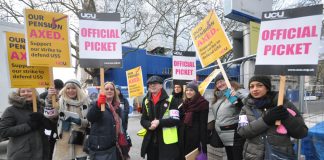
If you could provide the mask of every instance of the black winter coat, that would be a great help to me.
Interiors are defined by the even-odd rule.
[[[201,96],[195,101],[199,101],[201,103],[197,103],[193,104],[195,108],[206,108],[205,110],[201,110],[199,111],[193,112],[192,119],[192,124],[191,126],[184,124],[183,119],[181,121],[183,125],[182,126],[179,130],[180,130],[182,137],[180,137],[180,140],[183,145],[182,147],[183,147],[184,152],[182,156],[183,157],[187,154],[194,150],[194,149],[199,148],[200,151],[202,145],[203,152],[207,154],[207,129],[209,106],[209,102],[206,100]],[[185,102],[182,108],[187,107]],[[186,112],[183,113],[186,114]]]
[[[97,103],[96,101],[91,103],[91,106],[89,112],[88,110],[87,118],[89,122],[91,122],[90,134],[88,138],[88,146],[91,151],[105,151],[111,149],[111,148],[116,146],[116,131],[115,124],[116,124],[112,113],[109,108],[107,104],[106,103],[105,111],[101,112],[99,108],[97,107]],[[120,110],[116,110],[116,111],[120,116]]]
[[[161,94],[160,99],[154,107],[154,105],[151,97],[151,93],[149,92],[146,97],[148,100],[148,112],[147,112],[144,99],[142,106],[142,111],[141,124],[147,131],[146,135],[144,137],[141,149],[141,155],[143,158],[148,151],[148,150],[153,149],[148,147],[152,141],[157,141],[158,146],[159,150],[158,149],[159,155],[159,160],[164,159],[174,159],[178,157],[179,156],[179,152],[178,143],[169,144],[165,144],[163,140],[162,132],[162,128],[165,127],[171,127],[176,126],[179,124],[180,120],[178,119],[174,119],[170,118],[166,119],[162,119],[163,116],[169,104],[168,100],[167,102],[168,97],[169,97],[164,89],[162,89],[162,93]],[[153,131],[149,130],[151,123],[154,119],[158,119],[160,122],[158,127]],[[176,109],[177,109],[177,106],[170,105],[169,110]]]
[[[2,118],[0,122],[0,136],[4,138],[9,137],[9,142],[7,148],[7,160],[47,160],[51,157],[49,150],[49,143],[47,138],[44,132],[44,128],[49,129],[53,129],[54,125],[50,120],[44,117],[42,121],[42,126],[38,129],[33,130],[26,122],[30,119],[29,115],[33,112],[31,103],[26,102],[24,98],[17,95],[17,93],[14,93],[9,96],[9,101],[12,106],[7,108],[2,115]],[[37,102],[38,112],[43,113],[43,103]]]

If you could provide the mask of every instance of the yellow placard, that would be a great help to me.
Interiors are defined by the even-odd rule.
[[[7,32],[6,35],[6,39],[8,58],[8,65],[10,77],[11,85],[12,88],[40,88],[49,87],[50,83],[49,72],[49,68],[47,67],[41,67],[27,66],[26,54],[25,45],[25,39],[24,34],[20,33]]]
[[[191,36],[194,42],[195,47],[202,65],[202,67],[205,67],[214,62],[219,58],[227,53],[232,49],[232,46],[214,10],[213,10],[209,12],[209,13],[191,32]]]
[[[210,83],[221,71],[220,69],[216,69],[198,86],[198,89],[201,95],[203,95],[206,89]]]
[[[141,67],[140,66],[126,71],[127,82],[128,86],[128,91],[129,97],[133,97],[142,96],[144,94],[144,90],[143,79]]]
[[[257,53],[257,48],[259,36],[260,28],[260,24],[252,21],[250,23],[250,54],[252,55]]]
[[[25,22],[27,46],[27,64],[30,66],[35,66],[58,67],[71,67],[70,52],[70,48],[68,26],[68,16],[64,14],[48,12],[44,11],[29,9],[25,9]]]

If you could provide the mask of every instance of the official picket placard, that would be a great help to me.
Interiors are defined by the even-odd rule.
[[[79,34],[80,66],[84,68],[117,68],[122,67],[122,56],[121,33],[121,21],[119,13],[91,13],[81,12],[79,16],[80,21],[79,30]]]
[[[176,53],[173,54],[172,61],[172,65],[173,75],[172,73],[173,80],[185,80],[189,81],[197,79],[196,78],[196,57],[194,52],[181,52],[180,54]]]
[[[208,86],[211,82],[221,71],[220,69],[216,69],[198,86],[198,89],[201,95],[203,95]]]
[[[68,16],[64,14],[43,11],[30,9],[26,9],[24,10],[26,34],[26,40],[27,62],[28,66],[35,66],[58,67],[71,67],[70,49],[69,34]]]
[[[260,31],[257,55],[256,58],[256,63],[255,74],[278,75],[314,75],[316,74],[319,55],[320,37],[323,14],[323,5],[312,6],[299,8],[266,12],[263,13]]]
[[[11,88],[40,88],[49,87],[50,83],[49,72],[49,68],[47,67],[41,67],[27,66],[26,54],[25,45],[25,35],[21,33],[8,32],[6,33],[6,37],[8,60],[8,67],[10,76]]]
[[[232,46],[221,24],[221,23],[214,10],[213,10],[209,12],[209,13],[191,32],[191,36],[194,42],[195,47],[202,65],[202,67],[205,67],[214,62],[219,58],[227,53],[232,49]]]
[[[130,98],[134,97],[141,96],[144,94],[144,85],[143,81],[142,70],[140,66],[126,71],[127,82],[128,86],[128,93]]]

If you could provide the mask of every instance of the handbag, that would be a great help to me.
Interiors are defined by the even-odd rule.
[[[207,124],[208,128],[207,126],[208,130],[208,144],[209,144],[213,147],[217,148],[221,148],[225,146],[224,145],[219,136],[215,128],[215,120],[213,120]]]
[[[287,152],[283,152],[273,147],[268,141],[267,137],[263,132],[262,137],[264,141],[265,148],[265,152],[264,159],[267,160],[297,160],[298,158],[296,154],[288,154]],[[256,118],[259,118],[260,116],[256,110],[254,109],[252,109],[253,113]]]
[[[84,141],[84,137],[85,137],[84,133],[80,131],[72,130],[68,143],[71,144],[82,145]]]

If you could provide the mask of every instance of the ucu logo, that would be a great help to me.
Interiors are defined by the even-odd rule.
[[[94,13],[82,13],[79,15],[83,18],[90,19],[96,19],[96,14]]]
[[[274,12],[264,13],[264,18],[267,19],[283,18],[284,18],[284,11],[277,11],[279,12]]]

